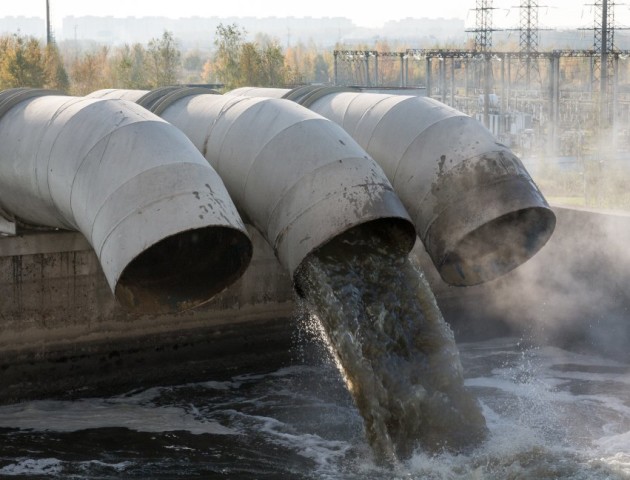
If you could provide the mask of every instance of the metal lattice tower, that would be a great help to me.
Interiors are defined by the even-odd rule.
[[[615,46],[614,40],[615,26],[615,17],[614,12],[615,2],[606,0],[596,0],[593,5],[595,8],[594,35],[594,50],[598,53],[604,52],[604,46],[606,52],[609,53],[613,51]]]
[[[532,70],[538,71],[538,63],[534,59],[538,52],[539,43],[538,32],[538,15],[540,7],[537,0],[522,0],[519,7],[520,11],[519,34],[519,46],[522,57],[521,66],[524,70],[525,81],[528,89],[531,81],[531,74]],[[518,69],[520,74],[521,68]]]
[[[614,11],[616,4],[613,0],[596,0],[593,5],[595,11],[594,28],[594,40],[593,47],[595,55],[593,58],[593,79],[595,83],[599,80],[601,110],[601,119],[604,124],[611,120],[615,70],[614,54],[616,50],[615,39],[615,16]]]
[[[495,31],[492,26],[492,12],[495,8],[492,5],[492,0],[476,0],[476,8],[474,9],[476,13],[476,21],[475,28],[467,31],[475,33],[475,44],[474,48],[476,52],[487,52],[492,50],[492,32]]]

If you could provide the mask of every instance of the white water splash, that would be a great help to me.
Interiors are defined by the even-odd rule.
[[[88,429],[115,427],[121,427],[140,432],[154,432],[185,431],[195,434],[234,435],[238,432],[178,407],[151,406],[138,401],[137,397],[117,397],[113,399],[86,399],[74,401],[35,401],[0,407],[0,427],[37,431],[62,432],[72,432]],[[152,395],[143,392],[143,399]]]

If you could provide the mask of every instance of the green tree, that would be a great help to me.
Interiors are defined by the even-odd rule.
[[[185,70],[193,72],[197,72],[201,70],[203,66],[203,62],[200,53],[196,50],[187,52],[183,60],[183,66]]]
[[[254,86],[259,84],[263,73],[263,60],[255,43],[247,42],[242,46],[239,58],[240,74],[234,85],[234,88],[244,86],[250,85]]]
[[[113,85],[118,88],[133,89],[144,89],[149,88],[149,84],[147,70],[146,66],[147,62],[147,54],[145,49],[141,44],[137,43],[131,46],[126,44],[119,48],[115,51],[112,59]]]
[[[172,85],[177,83],[181,64],[181,52],[172,33],[165,30],[161,38],[154,38],[148,43],[147,54],[148,78],[150,86],[154,88],[162,86]]]
[[[45,51],[44,72],[45,70],[45,87],[47,88],[64,92],[68,91],[70,86],[69,78],[59,51],[59,50],[54,42],[46,46]]]
[[[4,89],[8,88],[25,87],[40,88],[44,86],[46,78],[45,74],[44,55],[40,44],[37,39],[31,37],[27,38],[16,34],[11,36],[0,39],[0,88]]]
[[[198,83],[202,81],[202,72],[204,65],[204,61],[202,58],[202,54],[196,49],[186,53],[183,59],[182,64],[185,73],[184,79],[186,83]]]
[[[241,29],[235,24],[225,26],[219,23],[216,30],[216,37],[214,43],[217,49],[212,64],[204,67],[205,72],[212,72],[219,81],[225,84],[226,89],[231,89],[236,88],[239,84],[242,71],[240,66],[241,54],[243,47],[243,37],[247,31]],[[206,80],[211,80],[207,77]]]
[[[71,80],[71,92],[76,95],[85,95],[100,89],[107,88],[111,88],[112,84],[111,79],[111,75],[108,66],[108,61],[109,49],[106,47],[101,47],[95,51],[86,53],[82,57],[75,60],[70,66]]]
[[[315,83],[331,83],[330,64],[326,60],[322,54],[317,54],[315,58],[313,69],[314,79]]]
[[[326,52],[321,53],[314,42],[311,42],[307,45],[300,43],[291,47],[287,48],[285,55],[285,79],[286,83],[296,85],[308,83],[327,83],[331,81],[331,77],[330,73],[332,63],[330,63],[326,56]],[[330,52],[329,58],[332,59],[332,52]]]
[[[204,80],[209,81],[218,80],[224,84],[227,89],[232,89],[247,85],[256,86],[277,86],[286,84],[287,71],[284,54],[278,43],[263,35],[259,34],[254,42],[243,42],[245,31],[234,25],[225,26],[221,24],[217,28],[215,43],[217,49],[212,62],[207,62],[204,66]]]
[[[276,42],[270,42],[262,48],[260,55],[262,68],[262,74],[259,80],[255,85],[270,86],[272,87],[285,85],[286,81],[286,71],[284,61],[284,54],[281,47]]]

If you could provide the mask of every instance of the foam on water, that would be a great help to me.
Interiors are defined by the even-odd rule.
[[[195,415],[194,409],[187,410],[176,407],[150,406],[141,402],[141,398],[152,398],[156,392],[154,388],[151,392],[143,392],[141,396],[119,397],[111,399],[86,399],[74,401],[35,401],[0,407],[0,427],[39,431],[72,432],[88,429],[122,427],[139,432],[154,432],[185,431],[195,434],[233,435],[239,433],[214,422]]]
[[[630,478],[630,391],[628,366],[596,356],[578,354],[551,347],[524,348],[515,339],[499,339],[491,341],[460,345],[464,363],[470,365],[469,372],[480,374],[467,379],[466,384],[479,395],[490,433],[486,442],[468,455],[443,455],[431,457],[419,452],[408,465],[411,477],[427,474],[425,478],[467,478],[494,479],[512,478],[608,480]]]
[[[630,371],[627,365],[611,361],[596,355],[582,355],[551,347],[530,347],[517,339],[505,338],[459,345],[467,385],[479,398],[488,429],[487,439],[463,454],[444,451],[430,452],[419,448],[406,460],[392,468],[377,464],[365,439],[364,423],[332,361],[299,364],[266,373],[241,374],[225,380],[156,388],[108,398],[79,400],[72,402],[29,402],[0,408],[0,477],[67,479],[225,478],[359,480],[506,480],[630,480]],[[218,425],[236,434],[215,434],[214,427],[199,433],[207,425]],[[136,425],[141,431],[128,428]]]
[[[44,459],[21,459],[16,463],[10,464],[0,468],[0,475],[7,476],[27,476],[42,475],[40,476],[55,475],[61,473],[63,469],[59,460],[52,458],[46,458]]]

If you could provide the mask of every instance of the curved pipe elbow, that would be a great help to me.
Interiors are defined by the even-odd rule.
[[[499,277],[519,266],[537,253],[551,237],[555,227],[555,215],[522,163],[508,148],[497,142],[487,129],[474,119],[430,99],[408,97],[399,102],[376,97],[369,99],[376,118],[357,120],[355,115],[345,120],[356,130],[356,137],[369,144],[367,150],[382,161],[382,165],[413,218],[421,240],[445,283],[458,286],[468,286],[483,283]],[[377,112],[382,107],[382,116]]]
[[[170,100],[166,97],[159,101],[161,116],[186,134],[220,175],[239,209],[270,243],[280,261],[293,276],[306,256],[343,232],[367,223],[376,222],[389,233],[390,242],[409,253],[417,236],[407,213],[381,169],[340,127],[307,109],[285,100],[202,94],[197,93],[186,96],[182,93],[173,92]]]
[[[204,303],[241,276],[251,259],[252,246],[244,226],[219,177],[182,133],[154,115],[129,102],[56,96],[45,96],[20,102],[0,119],[0,204],[26,223],[78,230],[87,238],[97,254],[106,278],[119,303],[136,313],[161,313],[185,310]]]
[[[235,202],[272,245],[280,261],[293,275],[307,255],[343,232],[368,222],[379,221],[396,232],[389,239],[408,252],[413,246],[416,234],[407,213],[381,169],[341,128],[320,116],[291,102],[275,99],[198,95],[181,99],[164,110],[162,117],[182,130],[204,154],[224,180]]]
[[[342,91],[267,89],[245,87],[228,93],[252,96],[285,97],[308,98],[309,108],[343,127],[381,166],[410,214],[420,238],[445,283],[461,286],[475,285],[494,279],[512,270],[536,254],[549,239],[555,227],[555,215],[519,159],[506,147],[498,143],[480,123],[466,115],[430,98]]]

